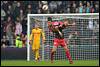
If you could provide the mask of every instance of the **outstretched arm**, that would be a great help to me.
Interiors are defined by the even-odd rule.
[[[68,26],[72,26],[75,25],[75,22],[71,24],[68,23]]]
[[[71,26],[75,25],[75,22],[71,23],[73,24],[69,23],[70,22],[67,18],[66,20],[65,18],[63,26],[68,27],[66,26]]]

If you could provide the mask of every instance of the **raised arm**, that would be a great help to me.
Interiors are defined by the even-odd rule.
[[[71,25],[70,20],[66,19],[64,19],[64,25],[65,27],[70,26],[76,25],[75,24],[75,23],[74,21]]]

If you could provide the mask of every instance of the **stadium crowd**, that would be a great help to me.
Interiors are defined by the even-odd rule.
[[[60,14],[65,13],[99,13],[99,1],[1,1],[1,33],[2,31],[1,35],[1,39],[2,45],[0,46],[13,46],[15,45],[14,41],[15,42],[16,35],[18,34],[22,35],[23,42],[24,41],[26,40],[27,28],[27,14],[41,14],[45,13],[49,14],[56,13],[62,13]],[[48,10],[43,10],[42,8],[45,3],[48,7]],[[25,46],[25,43],[22,45]]]

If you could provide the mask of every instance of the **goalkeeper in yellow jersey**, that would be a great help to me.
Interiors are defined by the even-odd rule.
[[[39,55],[40,43],[41,39],[40,41],[42,35],[42,42],[45,43],[45,35],[42,29],[38,27],[40,26],[37,24],[35,24],[35,28],[33,28],[31,34],[30,39],[30,43],[32,46],[32,51],[34,52],[35,56],[35,61],[38,61],[40,57]]]

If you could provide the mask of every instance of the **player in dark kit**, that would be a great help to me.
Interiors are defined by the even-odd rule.
[[[68,26],[73,25],[75,25],[75,23],[71,24],[69,24],[69,20],[68,19],[64,19],[64,21],[62,22],[54,21],[53,22],[51,17],[48,17],[48,27],[50,30],[51,31],[54,33],[55,33],[55,35],[53,47],[51,51],[51,61],[53,64],[53,56],[58,46],[62,46],[64,49],[66,53],[66,57],[68,58],[70,64],[73,64],[73,62],[68,48],[66,43],[64,39],[64,35],[62,31],[62,30]]]

